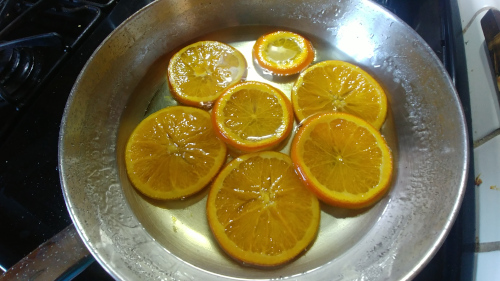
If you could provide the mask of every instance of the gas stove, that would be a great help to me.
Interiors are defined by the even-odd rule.
[[[74,82],[86,62],[102,41],[125,19],[152,1],[148,0],[37,0],[0,0],[0,214],[3,229],[0,233],[0,266],[6,271],[41,244],[72,223],[65,205],[59,180],[57,157],[59,127],[65,104]],[[470,107],[464,51],[464,41],[460,36],[461,26],[457,3],[453,0],[425,0],[419,1],[389,0],[376,1],[404,20],[423,37],[445,66],[456,86],[470,126]],[[474,222],[474,186],[472,172],[460,214],[446,241],[434,258],[416,279],[422,280],[441,280],[472,279],[475,235]],[[76,279],[111,279],[97,262],[81,264],[81,273]]]
[[[128,17],[151,1],[113,0],[107,2],[71,0],[49,0],[29,1],[10,0],[0,2],[1,27],[0,36],[0,199],[0,217],[2,217],[2,228],[10,231],[0,231],[0,265],[4,270],[9,268],[44,242],[72,223],[67,211],[62,194],[57,167],[57,147],[59,128],[65,104],[74,82],[86,62],[93,52],[109,33]]]
[[[97,27],[97,23],[102,20],[106,11],[115,5],[115,1],[104,3],[85,1],[55,1],[51,0],[35,1],[29,1],[8,0],[2,2],[0,14],[0,48],[1,52],[0,59],[0,109],[0,118],[4,121],[0,128],[0,141],[4,139],[21,114],[22,109],[36,98],[39,89],[46,81],[52,77],[59,66],[90,34]]]

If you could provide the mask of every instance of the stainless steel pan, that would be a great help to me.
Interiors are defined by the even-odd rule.
[[[61,127],[59,155],[61,179],[67,205],[75,225],[85,244],[100,263],[116,278],[131,280],[292,279],[301,280],[384,280],[410,279],[428,262],[444,240],[457,214],[464,191],[468,159],[467,131],[461,106],[452,84],[443,67],[431,50],[417,34],[400,20],[372,2],[363,0],[261,1],[160,0],[144,8],[119,26],[95,52],[79,76],[68,101]],[[136,192],[127,179],[123,159],[125,143],[132,130],[145,115],[159,107],[175,103],[168,95],[165,85],[165,72],[170,52],[198,38],[212,38],[229,41],[240,48],[247,48],[254,37],[272,27],[288,28],[313,38],[321,54],[350,61],[361,66],[379,80],[387,92],[391,110],[383,131],[394,153],[395,171],[392,187],[388,195],[371,208],[355,212],[323,206],[319,235],[312,247],[296,261],[279,269],[265,270],[240,266],[225,255],[211,236],[206,220],[204,209],[206,191],[184,201],[160,202],[147,199]]]

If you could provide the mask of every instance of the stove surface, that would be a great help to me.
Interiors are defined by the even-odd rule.
[[[112,30],[133,13],[151,1],[122,0],[115,8],[115,1],[104,3],[85,1],[84,5],[94,3],[101,12],[106,13],[89,33],[80,38],[78,44],[73,42],[71,46],[66,46],[66,55],[55,68],[49,79],[32,93],[29,101],[20,106],[0,100],[0,125],[9,127],[0,136],[0,213],[5,231],[0,231],[0,266],[4,268],[10,267],[42,243],[69,225],[71,221],[63,199],[58,170],[58,145],[59,127],[67,98],[78,75],[86,62],[96,48]]]
[[[102,0],[103,2],[80,1],[85,5],[89,5],[100,11],[98,18],[86,35],[78,40],[78,35],[73,37],[76,43],[63,43],[61,49],[67,54],[43,83],[25,98],[15,99],[0,99],[0,120],[6,120],[0,123],[0,127],[5,127],[0,135],[0,215],[3,221],[3,228],[10,231],[0,231],[0,266],[6,269],[10,267],[42,243],[69,225],[71,221],[65,205],[60,183],[57,159],[59,126],[67,98],[77,77],[85,63],[103,39],[124,20],[138,10],[152,1],[148,0],[120,0],[119,2]],[[420,34],[443,62],[455,83],[470,123],[470,106],[465,63],[463,57],[463,38],[455,36],[460,20],[456,0],[432,0],[414,1],[376,0],[406,22]],[[468,187],[461,213],[443,246],[430,263],[417,278],[417,280],[454,280],[471,275],[473,261],[464,246],[474,243],[474,235],[466,225],[474,225],[474,213],[469,210],[474,208],[474,194]],[[74,280],[100,279],[98,280],[112,279],[96,262],[95,261]],[[24,5],[36,5],[27,0]],[[474,186],[471,180],[469,185]]]

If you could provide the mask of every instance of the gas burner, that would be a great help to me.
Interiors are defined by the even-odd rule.
[[[23,107],[29,101],[36,91],[51,74],[58,65],[89,31],[95,24],[101,13],[99,8],[87,5],[80,2],[71,0],[64,1],[54,0],[6,0],[0,6],[0,27],[3,27],[0,32],[0,58],[0,98],[18,109]]]
[[[5,43],[0,43],[0,98],[13,105],[20,106],[29,98],[30,89],[35,88],[37,83],[40,82],[40,72],[42,68],[43,60],[43,56],[39,47],[49,46],[54,48],[61,49],[61,40],[57,34],[53,33],[19,39]]]
[[[23,86],[31,85],[35,82],[39,69],[40,64],[36,62],[33,50],[22,48],[13,48],[15,49],[0,50],[0,97],[12,104],[17,104],[25,98],[21,95],[19,89]]]
[[[27,106],[35,103],[41,90],[51,78],[59,67],[91,33],[102,19],[102,9],[111,9],[109,5],[114,4],[116,0],[0,0],[0,140],[0,145],[8,133],[24,113]],[[92,1],[97,1],[92,5]]]
[[[18,107],[23,105],[25,101],[29,98],[32,89],[36,89],[37,85],[42,80],[41,73],[44,57],[42,48],[50,48],[59,51],[63,48],[60,36],[56,33],[48,33],[19,39],[4,43],[0,43],[0,98],[13,105]]]

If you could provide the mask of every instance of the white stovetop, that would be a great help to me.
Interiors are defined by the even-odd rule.
[[[489,8],[500,9],[500,0],[458,0],[463,31],[467,61],[471,104],[472,126],[474,146],[474,159],[475,177],[483,182],[476,186],[476,243],[477,241],[476,252],[475,277],[477,281],[500,280],[500,107],[499,98],[492,78],[487,49],[480,21]]]

